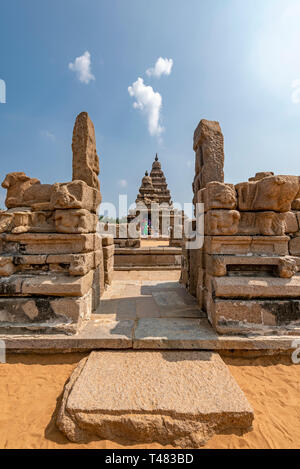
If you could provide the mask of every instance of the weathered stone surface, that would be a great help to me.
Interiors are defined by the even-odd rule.
[[[279,260],[278,269],[280,278],[290,278],[294,276],[298,271],[297,262],[293,259],[289,259],[283,258]]]
[[[10,232],[13,225],[13,214],[5,211],[1,211],[0,214],[0,233],[9,232]]]
[[[213,121],[201,120],[194,134],[194,150],[196,153],[196,175],[193,186],[194,194],[196,195],[200,189],[205,188],[208,183],[213,181],[224,182],[224,138],[219,123]]]
[[[17,269],[13,262],[13,258],[9,256],[0,256],[0,277],[5,277],[14,274]]]
[[[235,235],[238,231],[240,218],[240,212],[233,210],[209,210],[205,216],[205,234],[214,236],[218,235],[222,236],[226,235],[231,236]]]
[[[100,185],[98,177],[99,173],[99,159],[97,155],[95,133],[94,126],[87,113],[83,112],[77,116],[74,128],[72,144],[73,158],[73,181],[81,180],[87,183],[91,187],[100,190]]]
[[[102,236],[102,245],[105,246],[109,246],[114,244],[114,240],[113,236],[109,236],[111,235],[107,236]]]
[[[274,176],[274,173],[272,172],[258,172],[260,173],[256,173],[255,177],[249,178],[249,182],[256,181],[258,181],[267,177]]]
[[[15,172],[7,175],[2,184],[3,188],[7,189],[7,195],[5,203],[7,208],[23,207],[27,205],[24,202],[24,192],[32,186],[40,183],[39,179],[27,177],[25,173],[21,172]]]
[[[65,254],[82,253],[99,250],[101,247],[101,238],[96,234],[37,234],[26,233],[22,234],[0,234],[0,251],[4,253],[19,254]]]
[[[229,428],[248,429],[253,422],[253,411],[248,402],[219,355],[206,352],[93,352],[88,359],[81,362],[66,385],[61,406],[58,413],[57,424],[61,431],[72,441],[81,442],[92,436],[114,439],[125,438],[134,441],[177,445],[184,448],[201,446],[216,432],[222,432]]]
[[[299,178],[295,176],[271,176],[257,181],[241,183],[235,186],[238,194],[238,209],[242,211],[266,211],[287,212],[291,210],[291,205],[295,198],[295,197],[299,190]]]
[[[300,237],[296,237],[292,239],[291,238],[289,245],[289,250],[291,255],[300,256]]]
[[[35,296],[31,298],[15,298],[17,297],[0,298],[0,331],[10,333],[25,333],[37,331],[41,333],[50,333],[59,332],[68,334],[76,332],[81,328],[85,321],[90,318],[92,310],[92,296],[90,291],[87,295],[77,298],[57,298],[41,297]]]
[[[264,256],[254,255],[250,256],[246,255],[212,255],[206,254],[205,259],[205,267],[208,274],[217,277],[222,277],[227,275],[228,271],[232,270],[236,273],[240,271],[240,275],[246,272],[251,272],[256,273],[256,275],[267,272],[266,268],[270,268],[269,273],[285,278],[288,273],[293,275],[298,271],[297,267],[299,263],[299,271],[300,269],[300,258],[297,263],[297,257],[288,256],[284,257],[270,256]]]
[[[299,222],[298,221],[297,212],[288,212],[284,214],[285,216],[285,233],[289,234],[287,233],[293,234],[297,232],[300,228]]]
[[[115,248],[114,244],[111,244],[111,245],[103,247],[103,251],[104,259],[107,259],[113,257],[115,252]]]
[[[266,212],[240,212],[240,222],[238,228],[238,233],[244,235],[253,235],[276,236],[283,236],[287,231],[287,223],[291,224],[291,218],[284,213],[277,213],[273,211]],[[292,212],[286,212],[292,214]],[[289,228],[293,228],[290,225]]]
[[[23,205],[30,207],[35,210],[50,210],[50,201],[52,193],[53,186],[48,184],[43,184],[39,183],[34,184],[30,187],[24,191],[23,201]]]
[[[292,203],[292,209],[295,210],[299,210],[300,212],[300,187],[299,190],[293,202]],[[299,187],[300,185],[300,176],[299,178]]]
[[[289,279],[285,278],[261,277],[262,278],[253,277],[218,277],[211,278],[214,294],[215,292],[216,297],[227,298],[300,298],[300,276],[295,276]]]
[[[27,277],[22,279],[21,295],[35,295],[58,296],[67,296],[65,297],[74,296],[83,296],[88,293],[93,284],[94,276],[94,271],[91,271],[84,276],[78,277],[72,277],[61,275],[52,275],[52,274]],[[16,276],[15,282],[19,282],[19,276]],[[4,284],[4,280],[2,278],[2,284]]]
[[[205,212],[206,211],[214,209],[222,209],[235,210],[237,206],[237,197],[235,188],[233,184],[227,184],[219,182],[211,182],[207,184],[206,188],[202,189],[198,192],[197,201],[199,203],[204,203]]]
[[[274,237],[258,236],[254,237],[246,236],[207,236],[205,238],[204,249],[207,254],[232,254],[247,255],[254,254],[273,255],[284,256],[289,255],[288,245],[290,238],[286,236],[278,236]]]
[[[50,205],[52,209],[85,209],[91,211],[95,213],[97,210],[101,202],[101,195],[98,190],[93,188],[88,185],[83,181],[80,180],[76,181],[77,180],[67,183],[60,183],[54,184],[51,198]]]
[[[270,334],[274,333],[284,335],[291,335],[295,334],[299,331],[300,319],[300,300],[289,300],[257,300],[253,301],[245,300],[224,300],[216,299],[212,307],[212,314],[216,331],[222,334],[247,334],[251,333],[266,334]]]
[[[143,318],[139,320],[134,332],[134,348],[139,349],[148,349],[152,348],[159,349],[197,349],[200,342],[204,344],[206,340],[218,339],[217,337],[206,319],[174,318]]]
[[[97,215],[94,214],[84,209],[76,210],[75,208],[70,210],[56,210],[55,215],[55,221],[56,231],[59,233],[95,233],[96,231],[98,219]]]

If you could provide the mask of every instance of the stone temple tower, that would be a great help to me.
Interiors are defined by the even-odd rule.
[[[172,206],[172,202],[170,192],[167,185],[166,178],[161,168],[161,164],[158,159],[157,153],[155,159],[152,165],[152,169],[149,177],[147,171],[146,174],[142,181],[138,196],[135,203],[142,202],[147,206],[152,202],[160,204],[164,204],[170,207]]]

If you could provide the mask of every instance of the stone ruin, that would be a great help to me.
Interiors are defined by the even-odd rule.
[[[193,204],[204,204],[204,247],[197,249],[184,248],[181,280],[193,295],[197,297],[200,305],[207,313],[209,320],[219,334],[263,334],[299,335],[300,329],[300,177],[294,176],[275,175],[271,173],[259,173],[248,181],[236,185],[224,183],[224,140],[219,123],[202,120],[195,131],[194,138],[194,150],[196,155]]]
[[[0,213],[0,333],[76,333],[97,308],[106,284],[110,283],[113,270],[114,252],[113,240],[108,237],[101,238],[97,233],[98,216],[97,212],[101,199],[99,179],[99,159],[97,155],[94,126],[87,113],[82,113],[77,117],[74,129],[72,145],[73,157],[73,181],[68,183],[43,184],[37,179],[31,178],[20,172],[8,174],[2,184],[7,191],[6,204],[7,210]]]

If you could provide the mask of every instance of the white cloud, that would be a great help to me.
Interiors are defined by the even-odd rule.
[[[118,181],[118,185],[122,188],[126,188],[128,185],[128,183],[126,179],[122,179]]]
[[[292,103],[297,104],[299,104],[300,102],[300,81],[299,79],[293,81],[291,86],[293,89],[293,91],[291,97]]]
[[[162,98],[159,93],[154,91],[152,87],[145,85],[142,78],[138,78],[137,82],[134,82],[132,86],[128,87],[128,91],[130,95],[136,99],[133,105],[134,108],[140,110],[147,115],[148,123],[148,127],[150,135],[155,136],[160,136],[164,129],[160,124],[160,116],[162,105]]]
[[[75,72],[80,82],[87,84],[92,80],[95,80],[95,76],[92,74],[91,69],[91,57],[90,53],[87,51],[81,56],[76,58],[74,62],[75,63],[69,63],[69,69]]]
[[[149,68],[145,73],[149,76],[153,76],[157,78],[159,78],[163,75],[170,75],[172,71],[173,63],[174,63],[172,59],[164,58],[160,57],[153,68]]]
[[[55,135],[48,131],[49,130],[45,130],[40,132],[43,137],[52,141],[55,141],[56,139]]]

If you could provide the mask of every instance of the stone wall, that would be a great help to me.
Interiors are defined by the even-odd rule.
[[[52,184],[41,184],[39,180],[31,178],[22,173],[9,173],[1,185],[7,189],[6,205],[8,210],[0,212],[0,331],[6,333],[60,332],[70,334],[76,333],[98,306],[105,282],[104,273],[109,264],[108,247],[102,248],[102,239],[97,233],[98,214],[97,210],[101,202],[99,179],[99,161],[96,151],[94,127],[86,112],[76,118],[73,137],[73,182]]]
[[[272,173],[259,173],[248,181],[235,185],[222,182],[223,140],[218,122],[201,121],[195,133],[194,148],[196,152],[196,174],[193,186],[194,192],[194,203],[204,204],[205,218],[205,232],[203,249],[183,249],[181,281],[185,284],[191,293],[197,297],[202,308],[207,312],[209,320],[217,331],[222,334],[249,334],[253,333],[266,334],[299,334],[300,328],[300,176],[279,176]],[[204,142],[203,147],[196,142]]]

